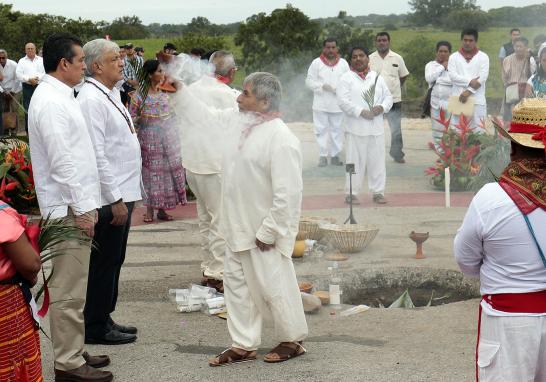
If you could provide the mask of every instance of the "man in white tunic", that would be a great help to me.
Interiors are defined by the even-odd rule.
[[[17,64],[16,73],[17,79],[22,83],[23,97],[23,107],[28,112],[29,107],[32,96],[37,87],[38,83],[45,74],[43,62],[43,58],[36,54],[36,47],[31,41],[25,45],[25,51],[26,55],[19,60]],[[25,129],[28,133],[28,113],[25,116]]]
[[[336,90],[341,76],[349,70],[348,62],[339,56],[336,39],[329,38],[324,41],[322,54],[312,62],[308,70],[306,81],[306,86],[314,92],[313,107],[313,120],[315,128],[315,133],[319,149],[319,167],[327,166],[327,157],[330,156],[332,165],[343,165],[339,159],[339,155],[343,147],[343,131],[342,126],[343,114],[338,105],[336,99]]]
[[[180,113],[186,113],[188,118],[224,121],[221,129],[227,132],[224,140],[227,150],[222,171],[222,194],[221,231],[226,243],[226,252],[224,262],[224,278],[225,298],[228,311],[228,329],[233,341],[232,346],[210,361],[211,367],[256,359],[256,351],[261,342],[262,320],[267,317],[273,318],[276,337],[281,343],[265,356],[264,362],[282,362],[306,352],[301,343],[308,333],[302,302],[291,257],[298,228],[302,198],[302,155],[299,141],[279,117],[279,109],[281,98],[281,84],[273,74],[259,72],[248,75],[243,84],[244,92],[237,98],[239,110],[219,110],[208,107],[193,96],[191,90],[183,88],[176,94]]]
[[[504,171],[498,183],[486,184],[474,197],[455,239],[454,246],[455,257],[464,274],[480,278],[480,290],[483,297],[480,306],[480,320],[478,324],[478,341],[476,359],[477,380],[481,382],[518,381],[546,381],[546,229],[546,184],[544,177],[546,170],[546,99],[525,99],[514,108],[512,124],[509,131],[499,128],[500,132],[511,139],[512,150],[510,163]]]
[[[347,173],[346,184],[346,202],[357,203],[357,197],[362,187],[367,172],[368,178],[368,186],[373,196],[373,202],[381,204],[387,203],[384,197],[386,178],[384,129],[383,114],[389,111],[393,103],[392,96],[383,78],[374,71],[369,70],[369,56],[367,48],[355,47],[351,51],[351,70],[341,77],[337,94],[338,103],[345,114],[346,122],[346,162],[355,164],[355,177],[352,189],[352,195],[349,194],[349,177]]]
[[[61,34],[48,37],[43,47],[45,74],[32,98],[29,109],[29,139],[37,196],[42,217],[53,219],[63,218],[83,230],[86,235],[93,238],[96,210],[100,205],[100,189],[98,172],[92,143],[79,105],[75,98],[72,88],[80,82],[86,67],[80,40],[72,36]],[[83,349],[85,332],[83,311],[86,297],[87,279],[89,268],[89,247],[77,241],[68,241],[58,245],[58,250],[65,253],[52,260],[53,273],[49,282],[50,304],[50,327],[55,363],[55,379],[61,381],[85,381],[108,382],[113,379],[112,373],[95,369],[109,364],[109,357],[92,357]]]
[[[203,283],[218,290],[223,293],[223,280],[225,243],[219,233],[222,174],[222,149],[224,132],[217,133],[218,126],[211,127],[205,120],[198,120],[194,123],[187,121],[182,121],[180,125],[183,160],[183,164],[186,170],[186,179],[197,200],[197,209],[199,220],[199,227],[204,258],[201,268],[204,278]],[[236,109],[239,92],[228,85],[233,81],[237,69],[233,55],[225,51],[217,51],[211,56],[210,61],[214,66],[214,76],[205,76],[188,87],[196,98],[216,109]]]
[[[448,70],[452,83],[452,96],[458,96],[461,103],[465,103],[470,99],[474,101],[473,116],[464,116],[470,119],[470,126],[475,129],[474,132],[483,132],[482,124],[485,123],[485,119],[487,115],[485,86],[489,73],[489,58],[486,53],[478,49],[477,45],[478,37],[478,31],[474,29],[464,29],[461,34],[461,48],[450,56],[448,63]],[[451,121],[452,126],[456,126],[459,122],[460,115],[453,115]]]

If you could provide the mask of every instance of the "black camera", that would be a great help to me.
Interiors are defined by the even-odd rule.
[[[355,174],[355,165],[352,163],[346,163],[345,168],[346,166],[346,172],[350,174]]]

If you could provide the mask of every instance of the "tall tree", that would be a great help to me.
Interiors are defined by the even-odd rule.
[[[140,39],[148,37],[148,32],[147,28],[143,25],[139,17],[135,16],[123,16],[118,18],[117,18],[109,25],[104,28],[105,34],[109,34],[112,38],[116,40],[125,39]]]
[[[450,12],[460,10],[477,9],[476,0],[409,0],[408,3],[413,12],[410,16],[410,20],[419,25],[426,25],[431,24],[435,26],[442,25],[446,17]]]

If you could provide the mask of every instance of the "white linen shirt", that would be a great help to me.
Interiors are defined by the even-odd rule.
[[[221,173],[222,161],[222,155],[223,135],[216,132],[217,126],[211,126],[211,123],[205,119],[194,121],[185,121],[183,117],[180,124],[181,136],[182,157],[184,167],[191,172],[198,174],[214,174]],[[216,109],[237,109],[237,99],[239,92],[211,76],[203,76],[201,79],[191,84],[188,88],[192,93],[196,97],[204,103]],[[220,128],[223,123],[220,121]]]
[[[45,74],[42,57],[36,55],[32,60],[26,56],[22,57],[18,62],[16,70],[16,75],[18,80],[24,83],[28,82],[32,78],[37,77],[40,81]]]
[[[341,76],[350,70],[348,63],[342,57],[335,66],[329,66],[323,63],[320,57],[313,60],[308,70],[306,81],[306,85],[314,94],[312,110],[336,113],[341,112],[336,99],[336,94],[322,89],[323,85],[328,84],[336,91],[341,77]]]
[[[176,95],[182,114],[190,111],[189,118],[212,120],[217,121],[218,131],[224,133],[222,176],[222,201],[220,234],[232,252],[239,252],[249,250],[257,247],[255,243],[256,238],[265,243],[272,244],[285,256],[291,258],[298,228],[301,209],[303,183],[302,178],[302,158],[300,142],[281,119],[277,118],[263,123],[257,122],[256,117],[250,113],[242,113],[235,109],[220,110],[209,107],[192,95],[191,91],[184,87]],[[249,135],[241,142],[241,130],[250,126],[254,126]]]
[[[401,102],[401,85],[400,78],[406,77],[410,74],[402,57],[390,49],[386,56],[382,58],[377,51],[369,55],[369,65],[370,69],[380,74],[384,79],[393,98],[393,102],[396,103]]]
[[[452,82],[448,71],[444,66],[436,61],[430,61],[425,67],[425,79],[429,85],[429,88],[434,84],[431,94],[431,107],[435,109],[439,109],[441,104],[443,104],[445,108],[452,91]]]
[[[463,222],[457,233],[454,242],[454,253],[456,261],[464,274],[473,277],[480,277],[480,294],[517,293],[522,293],[546,290],[546,269],[542,262],[536,245],[527,226],[522,214],[515,204],[498,183],[488,183],[474,197],[469,207]],[[539,208],[527,215],[540,245],[546,251],[546,211]],[[508,315],[503,312],[499,313],[485,304],[489,314],[500,315]]]
[[[6,65],[2,68],[0,64],[0,71],[3,75],[3,79],[0,83],[0,85],[4,90],[9,92],[16,93],[20,92],[22,87],[21,82],[17,79],[16,72],[17,64],[14,60],[6,59]]]
[[[79,92],[77,99],[80,104],[94,148],[98,168],[101,187],[102,205],[109,205],[121,199],[125,202],[130,202],[141,200],[141,149],[136,133],[132,133],[127,121],[133,126],[130,114],[122,103],[119,90],[115,87],[111,90],[98,81],[92,78],[86,78],[90,83],[84,83]],[[108,100],[107,96],[92,84],[97,86],[108,95],[113,102],[118,106],[119,110]],[[127,120],[122,116],[121,111],[125,114]]]
[[[364,80],[353,71],[350,71],[342,75],[338,88],[337,99],[341,109],[345,114],[345,119],[346,123],[345,132],[360,136],[380,135],[384,134],[384,129],[383,114],[379,114],[371,120],[366,119],[361,116],[362,110],[370,110],[368,105],[364,100],[363,95],[374,84],[377,76],[374,99],[374,106],[382,106],[384,110],[383,113],[387,113],[391,108],[393,104],[393,99],[391,94],[384,79],[373,71],[369,71]]]
[[[486,105],[486,98],[485,94],[486,87],[486,83],[489,73],[489,58],[481,49],[468,63],[459,51],[451,54],[448,63],[448,71],[453,85],[451,95],[455,96],[459,96],[463,91],[468,90],[472,93],[472,97],[474,97],[476,105]],[[474,89],[469,86],[470,80],[477,78],[481,85],[477,90]]]
[[[100,207],[100,192],[99,177],[93,147],[80,106],[74,97],[73,89],[51,76],[45,75],[33,95],[29,108],[29,143],[37,196],[42,217],[59,218],[67,216],[69,207],[76,216],[93,210]]]

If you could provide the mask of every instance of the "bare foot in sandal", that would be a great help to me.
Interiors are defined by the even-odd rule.
[[[145,214],[144,213],[144,217],[143,221],[146,223],[152,223],[154,220],[153,213],[153,209],[147,208],[147,210]]]
[[[247,350],[232,347],[225,350],[217,356],[215,358],[209,359],[209,366],[213,367],[230,365],[231,364],[246,362],[256,360],[256,351],[245,351]]]
[[[165,212],[165,210],[160,209],[159,211],[158,209],[157,218],[159,220],[166,221],[170,221],[174,220],[173,216],[170,215]]]
[[[306,349],[302,345],[302,341],[298,342],[283,342],[278,345],[267,354],[264,357],[264,361],[268,363],[274,363],[283,362],[293,358],[297,357],[306,353]]]

